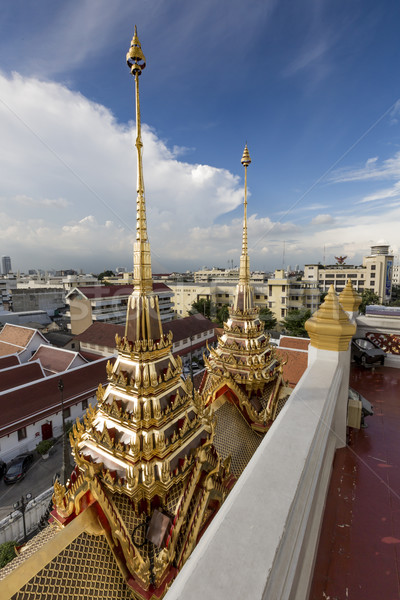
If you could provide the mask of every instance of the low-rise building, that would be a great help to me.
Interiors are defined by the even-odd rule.
[[[212,269],[206,268],[194,272],[194,280],[196,283],[215,282],[224,282],[238,284],[239,272],[238,268],[226,269],[213,267]],[[267,273],[260,271],[254,271],[250,273],[251,281],[253,284],[265,282],[268,277]]]
[[[24,327],[7,323],[0,333],[0,356],[4,357],[10,355],[17,354],[21,363],[27,362],[36,351],[41,344],[48,344],[48,342],[42,334],[38,330],[27,327]]]
[[[268,307],[274,314],[278,321],[286,316],[287,311],[298,308],[308,308],[313,312],[318,308],[320,297],[318,286],[315,282],[301,281],[295,278],[285,277],[284,270],[277,270],[272,278],[263,283],[253,283],[255,305],[260,309]],[[193,302],[203,299],[211,301],[213,308],[218,309],[225,305],[232,305],[237,282],[225,283],[187,283],[177,282],[168,284],[174,293],[173,298],[175,312],[179,318],[187,316],[192,309]]]
[[[107,380],[106,373],[106,367],[107,359],[101,359],[52,376],[37,378],[33,380],[34,374],[30,377],[26,383],[0,391],[0,453],[1,459],[7,462],[17,455],[25,452],[34,450],[37,444],[43,439],[47,439],[60,435],[62,431],[62,405],[64,409],[64,419],[72,421],[81,416],[88,407],[89,403],[93,405],[97,402],[96,391],[100,382],[105,384]],[[29,365],[23,365],[10,368],[32,370],[40,368],[37,362]],[[64,386],[62,399],[58,385],[61,374]],[[11,374],[7,369],[7,378]]]
[[[12,290],[12,301],[13,311],[17,312],[28,311],[42,310],[46,311],[49,316],[54,316],[57,310],[65,307],[65,294],[63,288],[25,288],[19,287],[16,289]]]
[[[348,279],[352,281],[353,287],[360,293],[367,289],[371,290],[378,295],[382,303],[390,302],[392,286],[393,264],[394,255],[389,253],[389,246],[384,244],[372,246],[370,255],[363,257],[363,265],[357,266],[344,264],[327,265],[325,266],[319,263],[305,265],[304,276],[303,280],[317,283],[322,292],[327,292],[331,284],[334,285],[335,290],[339,293],[343,290]]]

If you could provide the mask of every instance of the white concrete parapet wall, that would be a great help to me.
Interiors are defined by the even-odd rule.
[[[319,351],[310,361],[310,365],[237,483],[166,595],[166,600],[202,600],[206,598],[222,600],[306,600],[309,593],[316,551],[335,449],[344,445],[345,423],[336,426],[346,413],[350,352]]]
[[[33,499],[28,504],[25,513],[25,519],[27,535],[35,531],[41,518],[45,513],[49,504],[53,491],[53,487],[52,487]],[[23,541],[24,534],[22,514],[18,511],[14,511],[7,517],[0,521],[0,544],[10,541],[14,541],[18,542]]]

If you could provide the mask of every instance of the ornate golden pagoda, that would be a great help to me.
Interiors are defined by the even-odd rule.
[[[106,594],[107,598],[128,596],[143,600],[161,598],[196,545],[198,540],[233,485],[234,479],[230,472],[230,459],[222,460],[213,445],[215,418],[210,407],[206,407],[203,396],[193,389],[192,382],[183,380],[181,359],[172,355],[172,334],[163,335],[157,297],[153,292],[150,249],[147,233],[142,156],[142,147],[139,96],[139,77],[145,67],[145,60],[136,30],[126,60],[135,81],[136,107],[137,192],[136,237],[134,244],[134,287],[128,303],[124,338],[116,337],[117,359],[107,364],[108,384],[105,389],[100,385],[97,394],[97,406],[88,410],[82,424],[78,419],[69,437],[76,466],[66,486],[56,482],[54,489],[53,527],[58,526],[62,541],[72,537],[75,545],[70,554],[54,553],[54,559],[29,581],[30,590],[37,589],[37,577],[58,577],[55,562],[62,556],[64,578],[61,582],[60,594],[54,593],[53,598],[73,597],[68,577],[80,569],[82,554],[90,556],[94,550],[109,562],[111,553],[124,585],[122,590],[120,582]],[[81,572],[81,577],[97,579],[97,573]],[[20,598],[30,597],[25,587]],[[69,551],[71,544],[64,544],[64,550]]]
[[[240,259],[239,281],[237,286],[233,304],[229,309],[229,318],[224,324],[224,334],[218,338],[217,348],[210,348],[210,356],[204,359],[208,374],[201,391],[208,396],[209,402],[213,403],[218,398],[223,395],[238,408],[253,430],[263,433],[267,430],[283,406],[289,393],[288,388],[283,387],[282,374],[283,366],[281,361],[276,355],[268,337],[264,332],[264,327],[259,318],[259,310],[254,303],[254,292],[250,282],[250,268],[248,252],[247,219],[247,169],[251,161],[248,149],[246,144],[241,161],[245,169],[243,234],[242,239],[242,253]]]

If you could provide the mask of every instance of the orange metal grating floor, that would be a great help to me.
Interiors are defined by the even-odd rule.
[[[353,431],[350,446],[337,450],[327,499],[310,596],[308,600],[400,600],[399,574],[400,570],[400,369],[380,367],[373,371],[353,366],[349,384],[373,404],[375,415],[366,419],[367,428]]]

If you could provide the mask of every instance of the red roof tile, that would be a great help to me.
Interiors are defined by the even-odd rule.
[[[275,350],[278,356],[288,362],[283,367],[283,379],[287,381],[289,386],[293,388],[296,386],[307,367],[308,359],[308,353],[300,350],[295,350],[277,347]]]
[[[3,329],[0,333],[0,341],[18,346],[22,349],[23,347],[24,349],[34,334],[36,330],[34,329],[24,327],[6,323]]]
[[[280,337],[279,346],[280,347],[296,349],[307,350],[309,345],[310,341],[309,339],[295,337],[287,336]]]
[[[14,355],[5,356],[1,358],[0,359],[0,371],[3,369],[13,366],[19,365],[20,361],[17,355],[13,354]]]
[[[31,362],[33,363],[20,364],[4,369],[0,372],[0,392],[21,386],[25,384],[39,379],[43,379],[45,375],[41,366],[38,362]]]
[[[48,417],[61,409],[60,393],[58,389],[59,374],[32,383],[12,391],[4,391],[0,393],[0,436],[9,434],[40,419]],[[92,396],[100,383],[107,384],[106,367],[107,357],[63,373],[62,378],[64,385],[64,406],[67,407]]]
[[[6,323],[3,329],[0,333],[0,356],[5,356],[23,351],[29,343],[34,335],[37,334],[42,338],[44,344],[48,342],[41,333],[34,329],[30,328]]]
[[[192,316],[163,323],[163,329],[164,333],[168,333],[168,331],[172,331],[173,337],[173,341],[179,341],[215,328],[215,324],[201,314],[197,314]],[[117,334],[122,338],[125,333],[125,326],[106,323],[95,322],[83,332],[75,337],[76,340],[88,344],[94,344],[111,348],[115,348],[115,335]]]
[[[64,371],[68,369],[74,359],[79,355],[83,363],[85,360],[79,353],[50,346],[41,345],[28,361],[39,360],[44,369],[49,372],[56,373]]]

